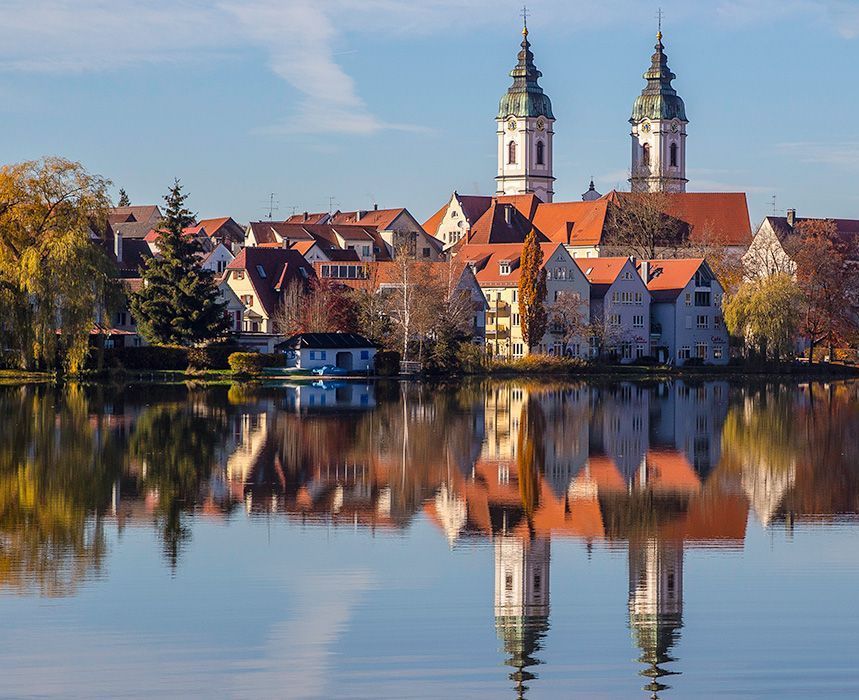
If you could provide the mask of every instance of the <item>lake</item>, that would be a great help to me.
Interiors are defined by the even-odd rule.
[[[0,387],[0,697],[454,698],[651,698],[859,697],[859,383],[794,384],[672,380],[665,382],[475,382],[453,387],[411,383],[324,383],[259,386]]]

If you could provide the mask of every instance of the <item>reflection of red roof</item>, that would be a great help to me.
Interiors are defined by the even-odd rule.
[[[699,491],[701,487],[701,482],[693,468],[683,453],[678,451],[658,450],[649,450],[646,456],[646,472],[644,467],[640,467],[635,476],[636,485],[655,491],[678,493]]]

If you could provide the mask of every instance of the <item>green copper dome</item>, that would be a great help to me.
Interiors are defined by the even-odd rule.
[[[527,37],[527,27],[523,32],[523,37],[516,67],[511,71],[510,75],[513,79],[513,84],[502,97],[499,105],[498,118],[505,118],[509,116],[522,117],[532,117],[543,116],[547,118],[554,119],[550,100],[538,83],[538,79],[543,75],[533,64],[533,57]]]
[[[677,119],[686,122],[685,105],[671,84],[676,75],[669,69],[660,31],[657,37],[657,42],[650,67],[643,77],[647,80],[647,84],[635,101],[630,122],[636,123],[644,119],[663,120]]]

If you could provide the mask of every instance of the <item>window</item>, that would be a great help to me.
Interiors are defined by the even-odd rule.
[[[705,330],[709,329],[709,317],[706,315],[698,315],[696,321],[696,325],[697,329],[701,330]]]
[[[545,154],[544,156],[545,147],[543,141],[538,141],[536,148],[536,161],[537,165],[545,165],[544,160]]]
[[[126,325],[127,321],[127,316],[126,312],[118,312],[116,315],[116,325],[121,326]]]
[[[422,250],[422,257],[426,258],[430,257],[431,251],[432,250],[428,247],[424,247]]]
[[[225,270],[227,265],[227,261],[223,260],[219,260],[218,262],[217,260],[217,272],[218,274],[222,274]]]
[[[708,353],[708,345],[705,343],[698,343],[696,346],[696,357],[703,360],[707,359]]]
[[[261,278],[265,279],[266,277],[266,273],[264,268],[260,265],[256,265],[256,269],[259,276]]]
[[[244,270],[240,269],[238,269],[234,271],[233,276],[234,274],[234,279],[239,280],[243,280],[245,275],[244,274]]]
[[[676,143],[672,143],[670,147],[670,167],[678,167],[678,147]]]
[[[513,293],[512,300],[514,303],[517,302],[517,296],[518,290],[514,288]]]
[[[644,328],[644,315],[633,315],[633,327],[638,328]]]
[[[609,318],[609,324],[612,326],[620,326],[621,322],[621,318],[619,314],[612,314]]]
[[[362,255],[365,257],[369,257],[371,253],[371,249],[369,245],[366,245],[362,247]]]
[[[251,332],[255,332],[253,333],[259,332],[259,324],[256,320],[251,323]]]
[[[513,346],[513,355],[516,356],[522,356],[523,354],[523,344],[521,343],[514,343]]]
[[[310,360],[326,360],[327,354],[325,350],[319,351],[314,351],[310,350]]]
[[[711,304],[711,295],[709,291],[696,291],[694,299],[695,303],[695,306],[702,307],[709,307]]]
[[[686,293],[685,296],[685,305],[687,306],[691,306],[692,302],[692,297],[691,293]]]
[[[516,144],[514,141],[510,141],[508,145],[508,164],[512,165],[516,164],[517,150]]]
[[[512,316],[512,325],[515,326],[519,326],[520,324],[520,314],[515,312]]]
[[[240,298],[243,304],[248,307],[253,307],[254,299],[253,295],[242,295]]]
[[[636,358],[640,358],[645,356],[646,354],[646,349],[644,344],[637,344],[636,347]]]
[[[360,353],[360,359],[363,360],[368,360],[369,358],[369,351],[367,350],[361,350]]]
[[[713,350],[713,359],[722,359],[723,355],[723,352],[721,347],[715,347]]]
[[[643,301],[643,294],[640,292],[636,292],[635,295],[635,304],[638,305],[642,305]]]
[[[511,271],[511,265],[509,261],[503,261],[499,263],[500,273],[502,275],[509,275]]]
[[[691,358],[691,350],[690,346],[683,346],[678,349],[678,359],[683,359],[683,360]]]
[[[624,342],[621,347],[622,351],[622,358],[626,360],[632,359],[632,345],[628,342]]]
[[[642,148],[641,159],[642,165],[648,167],[650,166],[651,159],[650,156],[650,144],[643,144]]]

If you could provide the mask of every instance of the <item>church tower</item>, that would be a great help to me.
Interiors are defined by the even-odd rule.
[[[686,128],[687,122],[684,103],[670,83],[677,77],[669,69],[660,30],[657,35],[657,41],[650,68],[643,76],[647,80],[647,84],[635,101],[630,121],[631,125],[632,151],[630,184],[633,192],[686,192]]]
[[[538,83],[541,73],[535,67],[528,37],[527,23],[522,30],[523,37],[516,67],[510,73],[513,83],[501,99],[497,118],[498,154],[497,195],[508,195],[533,193],[544,202],[551,202],[554,194],[552,169],[553,155],[552,147],[554,118],[550,100]]]

